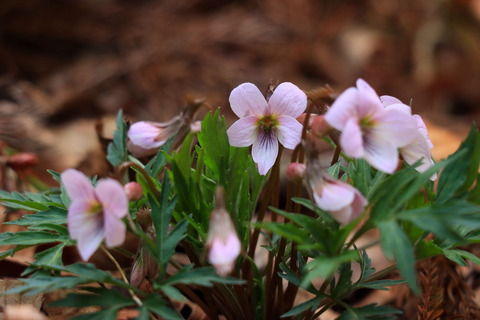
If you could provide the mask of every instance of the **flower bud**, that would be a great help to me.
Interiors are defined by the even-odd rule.
[[[292,182],[296,181],[300,181],[303,180],[305,173],[306,166],[302,163],[293,162],[289,164],[288,165],[286,169],[286,174],[287,180]]]
[[[312,122],[310,128],[311,128],[311,132],[318,137],[324,137],[331,129],[330,125],[327,123],[323,115],[322,115],[315,117],[315,118]]]
[[[34,166],[38,164],[39,160],[37,155],[32,153],[19,153],[7,157],[6,161],[6,165],[10,167],[15,170],[23,170]]]
[[[219,187],[216,192],[216,207],[211,213],[208,236],[206,245],[209,251],[208,256],[209,261],[220,276],[225,276],[232,272],[235,262],[241,251],[241,244],[232,221],[230,215],[225,209],[224,190]]]
[[[135,201],[139,200],[142,196],[143,194],[143,190],[141,186],[141,185],[136,182],[130,182],[123,186],[129,200],[130,201]]]
[[[192,123],[191,122],[190,128],[192,133],[199,133],[201,130],[201,121],[196,121]]]
[[[304,125],[305,120],[307,115],[307,113],[304,113],[302,114],[296,118],[297,121],[303,125]],[[310,114],[308,121],[307,128],[307,129],[310,128],[311,125],[315,118],[319,116],[316,114]]]

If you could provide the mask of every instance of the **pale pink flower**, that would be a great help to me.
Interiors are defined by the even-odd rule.
[[[88,178],[82,173],[74,169],[69,169],[61,174],[61,179],[69,197],[72,201],[68,209],[67,223],[69,232],[72,239],[77,240],[80,254],[83,260],[87,261],[100,245],[105,237],[107,247],[119,246],[124,243],[126,228],[121,219],[128,213],[128,200],[125,192],[121,184],[114,180],[109,178],[100,180],[94,188]]]
[[[368,203],[367,199],[355,188],[348,183],[332,178],[320,164],[312,159],[307,164],[306,174],[307,182],[307,186],[315,203],[323,210],[329,212],[333,218],[343,225],[348,224],[360,215],[364,210]]]
[[[172,137],[177,133],[180,128],[182,123],[178,118],[175,118],[171,121],[163,123],[143,121],[134,123],[129,129],[127,135],[130,141],[128,146],[131,153],[138,155],[148,155],[153,154]]]
[[[424,172],[434,165],[430,149],[434,147],[429,137],[426,126],[422,118],[418,115],[412,115],[410,107],[402,103],[401,101],[394,97],[388,96],[381,96],[381,101],[386,109],[395,109],[403,112],[409,115],[414,119],[417,126],[415,138],[407,145],[399,149],[402,157],[408,164],[412,165],[416,163],[420,160],[422,160],[421,164],[415,168],[420,172]],[[430,179],[433,181],[437,179],[437,174],[435,173]]]
[[[127,146],[128,150],[135,156],[140,157],[151,155],[156,153],[160,147],[164,145],[169,139],[176,135],[176,142],[182,141],[191,129],[191,123],[196,112],[204,103],[204,99],[189,99],[188,104],[180,114],[174,117],[169,122],[158,122],[142,121],[134,123],[129,129],[127,133],[129,140]]]
[[[229,100],[233,111],[239,118],[227,131],[230,144],[235,147],[246,147],[252,145],[252,156],[254,161],[258,166],[258,170],[261,175],[265,175],[274,164],[278,154],[278,140],[286,149],[294,149],[301,140],[302,125],[295,119],[303,113],[307,105],[307,98],[304,92],[292,83],[285,82],[277,86],[268,102],[256,86],[250,83],[244,83],[232,90]]]
[[[352,87],[344,91],[335,101],[325,115],[325,120],[333,127],[341,132],[340,143],[343,151],[348,157],[364,159],[377,169],[392,174],[398,166],[398,148],[407,146],[416,136],[417,126],[414,120],[407,114],[395,108],[385,109],[377,93],[363,79],[357,79],[356,88]]]
[[[216,207],[212,212],[210,217],[209,228],[206,247],[209,249],[208,256],[209,262],[213,265],[217,273],[221,276],[225,276],[232,272],[235,262],[241,251],[241,244],[232,221],[230,215],[225,208],[223,188],[217,188],[216,197]]]

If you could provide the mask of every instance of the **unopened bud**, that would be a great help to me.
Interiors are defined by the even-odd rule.
[[[318,118],[318,115],[316,114],[310,114],[307,125],[307,129],[311,127],[312,123],[317,116]],[[303,114],[296,118],[297,121],[303,125],[304,125],[307,114],[308,113],[303,113]]]
[[[192,133],[199,133],[201,130],[201,121],[196,121],[192,123],[191,122],[190,128]]]
[[[142,196],[143,194],[143,190],[141,186],[141,185],[136,182],[128,182],[124,187],[125,193],[126,191],[127,196],[130,201],[135,201],[139,200]]]
[[[313,120],[310,127],[313,134],[318,137],[324,137],[331,129],[330,125],[327,123],[323,115],[319,115]]]
[[[23,170],[34,166],[38,164],[39,160],[37,155],[32,153],[19,153],[9,156],[6,160],[6,165],[10,167],[15,170]]]
[[[232,221],[230,215],[225,208],[224,193],[223,188],[217,188],[216,197],[216,207],[211,213],[208,236],[207,239],[208,257],[209,261],[214,267],[217,273],[221,276],[225,276],[232,272],[235,262],[241,251],[241,244]]]
[[[305,173],[306,166],[302,163],[293,162],[289,164],[288,165],[286,169],[286,174],[287,180],[292,182],[296,181],[300,181],[303,180]]]

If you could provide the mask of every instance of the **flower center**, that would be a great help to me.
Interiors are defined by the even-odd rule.
[[[367,117],[360,119],[360,120],[359,124],[362,129],[367,129],[371,128],[375,126],[375,122],[370,118],[368,117]]]
[[[92,202],[87,212],[89,214],[96,214],[100,213],[103,209],[103,207],[101,203],[99,202]]]
[[[269,132],[279,124],[277,119],[273,116],[264,116],[258,120],[257,124],[260,129],[265,132]]]

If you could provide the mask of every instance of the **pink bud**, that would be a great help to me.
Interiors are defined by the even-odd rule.
[[[208,257],[209,261],[220,276],[225,276],[232,272],[235,264],[235,262],[241,251],[241,244],[232,221],[230,215],[225,208],[224,193],[223,188],[217,188],[216,197],[216,207],[211,213],[208,236],[207,239],[207,248],[209,248]]]
[[[286,169],[286,176],[288,181],[299,181],[303,180],[305,173],[306,166],[302,163],[293,162],[289,164],[288,165]]]
[[[143,194],[143,190],[141,186],[141,185],[136,182],[130,182],[123,186],[129,200],[131,201],[135,201],[139,200],[142,196]]]
[[[318,115],[314,114],[310,114],[309,119],[307,126],[307,130],[309,128],[316,117],[318,117]],[[303,125],[305,121],[306,115],[308,114],[304,113],[295,119]]]
[[[38,164],[39,160],[38,156],[36,154],[30,153],[19,153],[7,157],[6,163],[8,166],[15,170],[24,170],[24,169],[32,167]]]
[[[318,137],[324,137],[331,129],[330,125],[327,123],[323,115],[322,115],[315,117],[311,124],[311,132]]]
[[[192,123],[191,122],[190,128],[192,133],[197,133],[201,131],[201,121],[196,121]]]

